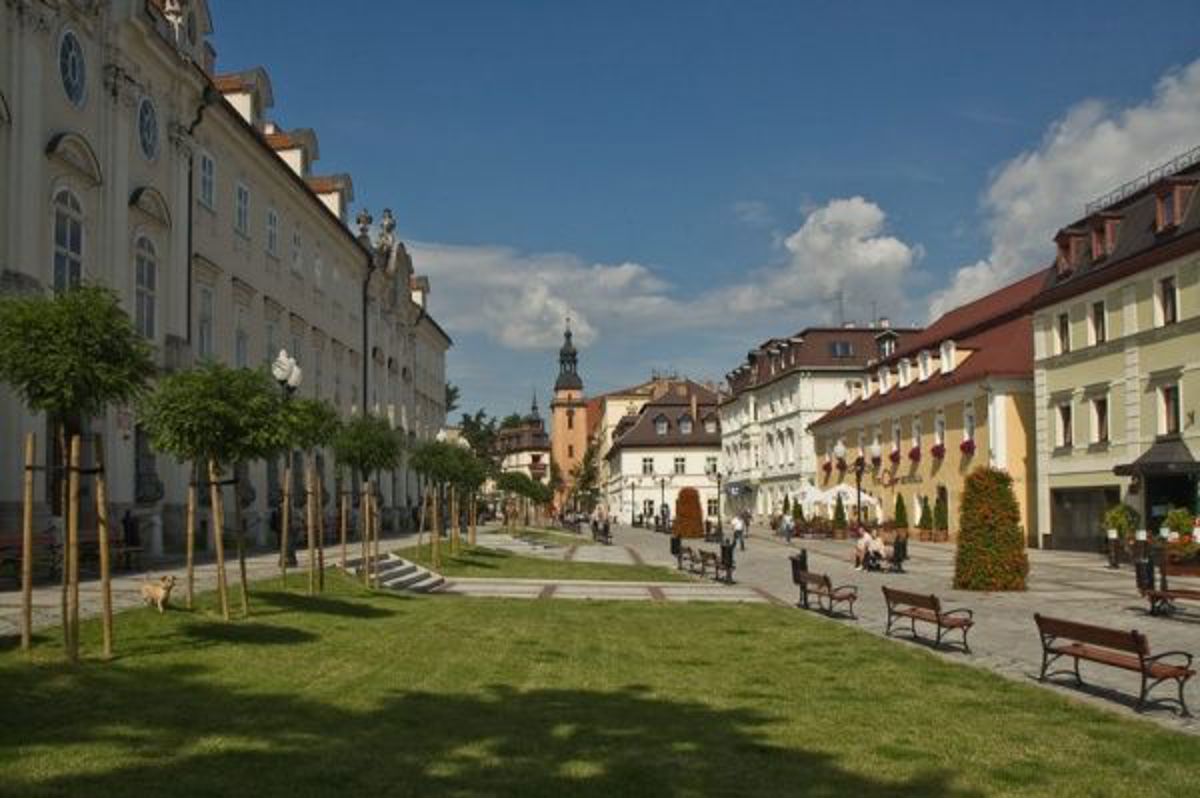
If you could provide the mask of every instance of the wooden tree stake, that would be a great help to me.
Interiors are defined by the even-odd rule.
[[[70,441],[70,451],[68,485],[68,503],[67,546],[69,567],[68,571],[68,657],[71,662],[77,662],[79,654],[79,516],[81,443],[79,435],[73,435]]]
[[[193,609],[194,601],[194,588],[195,584],[194,573],[196,516],[198,499],[197,492],[197,483],[199,475],[198,467],[193,462],[187,494],[186,523],[186,597],[186,606],[189,610]]]
[[[326,538],[324,492],[324,485],[323,474],[318,470],[316,478],[317,492],[316,496],[317,506],[317,588],[319,593],[323,593],[324,589],[325,573],[324,547]]]
[[[102,607],[102,622],[103,658],[111,659],[113,651],[113,616],[109,538],[109,521],[103,440],[96,434],[94,442],[94,457],[97,470],[95,481],[95,501],[97,515]]]
[[[314,473],[311,456],[305,455],[305,464],[306,510],[306,523],[308,558],[308,595],[314,595],[316,588],[316,560],[314,544],[316,501],[314,485]]]
[[[33,514],[35,455],[35,435],[28,432],[25,443],[25,464],[23,504],[22,563],[22,607],[21,648],[26,651],[30,650],[32,643],[32,593],[33,571]]]
[[[289,451],[288,458],[288,463],[285,467],[284,474],[284,482],[282,490],[282,499],[280,537],[280,560],[281,580],[283,588],[287,590],[287,571],[289,556],[289,534],[291,522],[291,489],[293,480],[291,463],[292,459]]]
[[[211,459],[207,462],[210,485],[210,495],[215,544],[217,559],[217,582],[219,601],[223,618],[226,622],[230,620],[230,614],[225,564],[223,533],[224,521],[219,469],[215,460]]]
[[[368,516],[369,512],[368,489],[368,482],[363,481],[360,495],[359,512],[360,541],[362,558],[361,569],[362,579],[364,587],[369,586],[370,561]]]
[[[344,571],[347,565],[347,544],[348,522],[349,509],[346,491],[342,490],[339,493],[339,502],[340,506],[339,519],[339,526],[341,550],[341,566]]]

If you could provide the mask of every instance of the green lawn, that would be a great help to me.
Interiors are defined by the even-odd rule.
[[[1191,795],[1200,758],[1200,741],[1069,701],[1048,691],[1012,682],[785,607],[502,600],[365,594],[345,578],[331,573],[328,594],[314,599],[259,587],[252,621],[224,624],[204,613],[133,611],[117,618],[119,660],[65,666],[53,630],[45,633],[31,663],[12,649],[0,654],[0,796],[134,798],[231,795],[261,798],[436,796],[508,796],[594,798],[653,796],[964,798],[971,796],[1040,796],[1092,798]],[[88,623],[83,637],[86,652],[98,651],[98,626]]]
[[[690,577],[674,569],[660,566],[578,562],[518,555],[494,549],[464,546],[458,555],[450,555],[448,543],[444,540],[441,549],[441,565],[434,570],[445,577],[467,577],[521,579],[560,579],[663,582],[674,581],[690,581]],[[432,569],[428,544],[396,551],[400,556]]]

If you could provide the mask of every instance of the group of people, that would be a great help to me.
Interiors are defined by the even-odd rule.
[[[855,570],[882,570],[884,563],[890,563],[893,569],[900,570],[902,562],[906,555],[906,539],[899,535],[892,544],[887,544],[879,533],[874,533],[869,529],[860,525],[858,529],[858,538],[855,545]]]
[[[590,522],[593,540],[600,540],[611,541],[611,533],[610,520],[606,505],[598,504],[593,510],[590,518]]]

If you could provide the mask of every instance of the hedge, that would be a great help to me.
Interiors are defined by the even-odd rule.
[[[966,478],[961,509],[955,567],[954,588],[986,591],[1025,590],[1029,567],[1019,510],[1012,488],[1012,478],[1007,472],[988,467],[979,467]]]

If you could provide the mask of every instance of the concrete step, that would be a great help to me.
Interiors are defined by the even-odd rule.
[[[409,586],[407,589],[414,592],[427,593],[434,592],[441,588],[445,583],[445,579],[439,575],[434,574],[430,572],[426,572],[423,580]]]
[[[415,569],[414,571],[402,576],[393,577],[385,579],[381,579],[381,584],[385,587],[395,590],[404,590],[409,589],[413,586],[426,580],[431,576],[430,572],[420,569]]]

